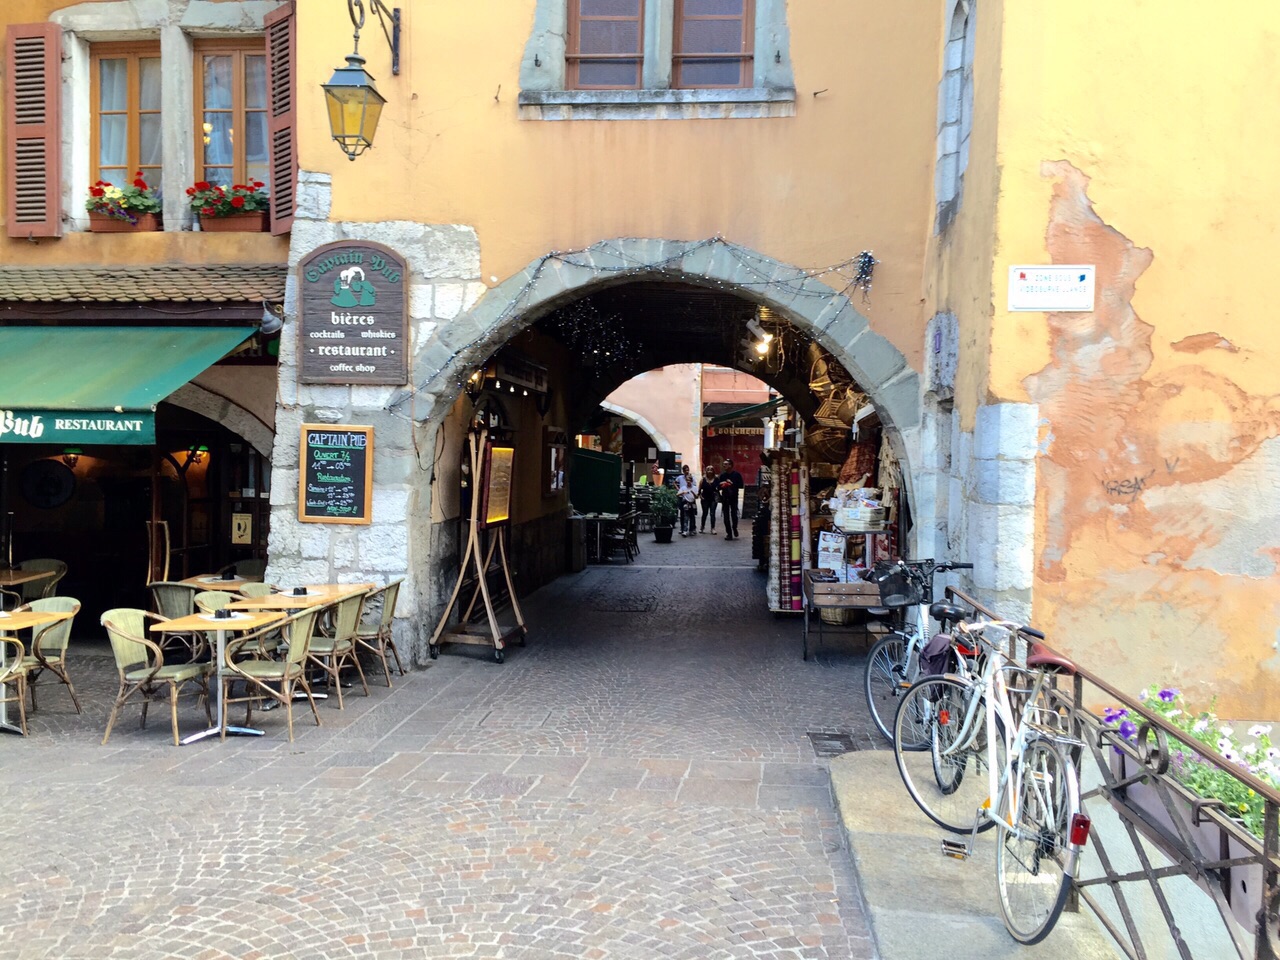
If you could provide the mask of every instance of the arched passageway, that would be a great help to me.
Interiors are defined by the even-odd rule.
[[[424,424],[415,432],[419,461],[436,463],[430,495],[421,487],[433,523],[416,531],[412,560],[423,582],[435,585],[425,598],[428,608],[436,605],[458,547],[457,514],[447,506],[455,480],[438,468],[457,462],[464,434],[448,425],[464,421],[469,404],[463,388],[496,384],[516,407],[528,383],[516,372],[532,360],[548,381],[539,414],[530,413],[520,447],[536,449],[539,431],[574,432],[616,387],[643,371],[671,364],[712,363],[753,373],[791,403],[808,420],[820,401],[809,389],[816,357],[841,367],[870,399],[903,471],[906,489],[913,487],[920,423],[919,377],[898,350],[874,331],[845,295],[808,273],[719,239],[692,243],[632,240],[607,241],[575,254],[554,254],[537,260],[515,277],[491,289],[473,309],[452,321],[426,350],[431,376],[391,400],[390,409]],[[532,572],[532,565],[557,562],[546,545],[563,543],[564,509],[545,501],[546,492],[527,494],[527,523],[513,531],[516,552],[529,558],[524,580],[529,589],[547,580]],[[762,317],[777,338],[768,357],[753,356],[746,338]],[[918,528],[932,528],[927,503],[913,518]]]

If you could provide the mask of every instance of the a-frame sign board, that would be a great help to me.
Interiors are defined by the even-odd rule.
[[[487,429],[469,434],[471,474],[474,483],[468,526],[467,544],[455,586],[430,641],[429,652],[432,659],[437,658],[443,643],[493,646],[495,662],[503,663],[506,643],[513,640],[523,643],[523,637],[528,633],[514,588],[508,562],[506,543],[509,513],[512,450],[489,444]],[[487,576],[496,552],[504,576],[515,625],[507,629],[500,627]],[[456,625],[449,627],[453,612],[459,607],[462,589],[472,567],[476,581],[469,599]],[[484,603],[488,629],[469,623],[479,601]],[[489,530],[489,545],[484,549],[481,530]]]

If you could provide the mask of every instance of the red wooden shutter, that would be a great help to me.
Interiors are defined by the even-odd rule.
[[[5,132],[4,165],[8,170],[5,198],[7,230],[9,237],[61,237],[61,145],[60,110],[62,29],[57,23],[10,24],[7,29],[5,52]]]
[[[296,23],[294,3],[290,2],[268,14],[264,20],[268,77],[268,126],[270,153],[270,233],[279,235],[289,231],[294,219],[298,168],[295,91],[296,83]]]

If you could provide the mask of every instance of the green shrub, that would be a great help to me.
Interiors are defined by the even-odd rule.
[[[651,512],[657,525],[674,525],[678,515],[679,504],[677,495],[671,487],[663,485],[653,488],[650,504]]]

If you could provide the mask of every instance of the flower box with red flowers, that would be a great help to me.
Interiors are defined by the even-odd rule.
[[[266,229],[269,198],[262,188],[266,185],[256,180],[246,184],[235,184],[227,186],[200,181],[186,190],[190,207],[198,218],[201,231],[208,232],[238,231],[243,232],[261,232]]]
[[[97,181],[90,187],[85,206],[89,216],[91,232],[127,232],[160,230],[161,224],[160,217],[161,203],[155,192],[146,182],[141,173],[137,172],[130,183],[120,186],[101,180]]]

